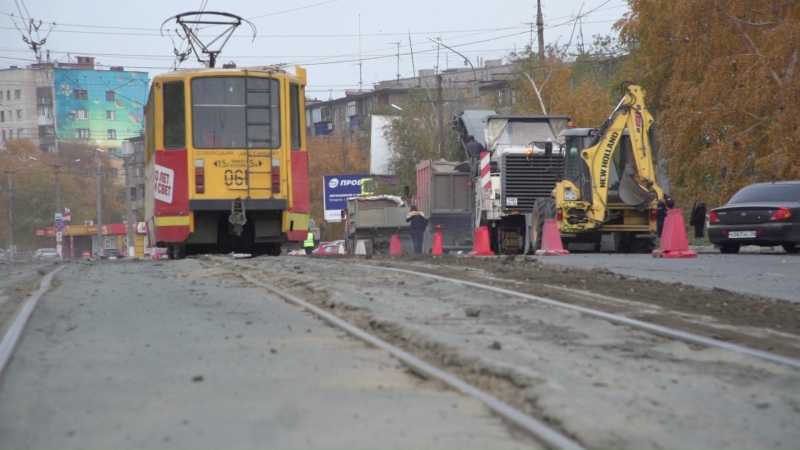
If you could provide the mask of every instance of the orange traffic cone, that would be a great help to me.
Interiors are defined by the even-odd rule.
[[[438,255],[443,255],[442,235],[441,232],[436,232],[434,235],[433,245],[431,254],[435,256]]]
[[[473,250],[468,254],[471,256],[494,256],[494,252],[490,250],[489,239],[489,232],[487,226],[483,226],[476,229],[474,241],[473,246]]]
[[[392,235],[392,237],[390,241],[390,255],[401,255],[402,253],[402,249],[400,241],[398,235]]]
[[[542,247],[534,253],[538,256],[562,256],[569,255],[569,251],[564,249],[556,219],[545,219],[542,236]]]
[[[674,258],[690,258],[697,257],[697,253],[689,249],[684,220],[680,209],[671,209],[667,211],[659,249],[652,251],[653,257]]]

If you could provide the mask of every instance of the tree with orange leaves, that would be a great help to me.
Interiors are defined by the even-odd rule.
[[[632,51],[618,79],[633,79],[648,89],[648,104],[659,122],[658,140],[662,157],[666,158],[671,183],[682,205],[703,200],[710,204],[722,204],[743,185],[761,181],[800,179],[800,86],[795,78],[800,59],[800,3],[796,0],[753,0],[732,2],[720,0],[629,0],[632,11],[617,24],[622,42]]]

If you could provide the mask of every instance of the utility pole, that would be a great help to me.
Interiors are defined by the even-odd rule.
[[[8,201],[8,212],[9,234],[9,258],[13,263],[14,257],[14,249],[13,226],[13,209],[12,205],[13,197],[13,175],[14,171],[6,170],[5,173],[7,177],[8,181],[7,199]]]
[[[97,250],[99,258],[99,252],[101,252],[104,247],[102,229],[103,226],[102,221],[102,203],[101,178],[102,174],[101,163],[99,156],[100,149],[95,149],[95,157],[97,166],[96,189],[97,194],[96,198],[97,216],[97,242],[98,248]]]
[[[348,142],[350,139],[348,112],[345,105],[345,108],[339,110],[340,123],[339,130],[341,138],[343,165],[343,173],[350,173],[349,164],[349,155]]]
[[[540,61],[543,61],[545,57],[544,50],[544,28],[542,11],[541,4],[541,0],[537,0],[537,20],[538,46],[538,53]]]
[[[126,215],[127,224],[126,233],[127,231],[128,252],[127,256],[131,258],[136,256],[135,251],[135,236],[134,232],[135,220],[135,216],[132,209],[132,192],[131,181],[133,177],[130,173],[131,166],[132,166],[130,159],[135,156],[132,154],[123,158],[123,165],[125,173],[126,199],[126,206],[127,210]]]
[[[61,217],[62,213],[61,205],[60,184],[60,172],[61,164],[52,164],[35,157],[29,156],[29,159],[37,161],[53,168],[55,176],[55,193],[56,197],[55,202],[56,205],[54,217],[54,227],[56,230],[56,247],[59,257],[62,258],[62,251],[61,228],[63,224]],[[71,162],[77,162],[81,159],[77,159]]]
[[[439,138],[439,157],[443,159],[444,151],[445,136],[444,131],[444,109],[443,107],[444,103],[443,98],[442,75],[437,73],[437,96],[438,116]]]
[[[396,44],[397,46],[397,71],[396,76],[397,81],[401,80],[400,79],[400,72],[399,74],[400,68],[400,42],[395,42],[390,44]]]

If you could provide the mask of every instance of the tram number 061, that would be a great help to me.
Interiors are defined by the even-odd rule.
[[[242,186],[246,184],[246,176],[244,170],[226,170],[224,173],[224,181],[226,186]]]

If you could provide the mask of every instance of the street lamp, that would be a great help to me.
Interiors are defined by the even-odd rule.
[[[473,79],[474,83],[473,88],[473,96],[478,99],[479,93],[478,82],[475,69],[473,65],[469,59],[457,51],[450,47],[442,43],[441,39],[437,40],[431,39],[433,38],[428,38],[429,40],[442,46],[450,50],[463,58],[465,65],[469,64],[472,70],[473,74]]]
[[[3,170],[7,177],[8,183],[7,195],[8,205],[9,241],[9,261],[13,263],[16,251],[13,232],[13,174],[24,169],[24,167],[13,170]]]
[[[56,208],[55,213],[60,215],[61,211],[60,178],[60,171],[61,165],[49,163],[35,157],[29,156],[29,159],[34,160],[51,167],[54,169],[55,177],[56,201]],[[58,254],[60,259],[62,256],[62,248],[60,236],[60,233],[57,233],[56,244]],[[81,159],[76,159],[70,162],[79,162]]]

